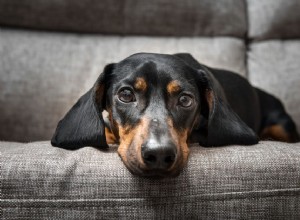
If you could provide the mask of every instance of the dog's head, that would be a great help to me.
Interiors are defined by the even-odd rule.
[[[204,145],[219,145],[243,142],[248,143],[257,141],[256,137],[252,130],[245,125],[226,103],[226,99],[222,94],[222,89],[207,68],[200,66],[195,67],[189,60],[182,59],[181,55],[141,54],[135,54],[116,64],[109,64],[100,75],[93,88],[84,95],[78,101],[59,123],[52,140],[52,145],[70,149],[74,149],[85,146],[108,147],[105,135],[105,125],[101,111],[106,110],[109,114],[109,128],[120,143],[118,152],[124,163],[132,173],[145,176],[173,176],[178,174],[187,161],[189,153],[188,142],[189,138],[193,136]]]

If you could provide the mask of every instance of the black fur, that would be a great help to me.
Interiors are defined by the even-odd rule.
[[[93,88],[91,89],[78,100],[76,104],[72,107],[62,120],[60,120],[57,127],[54,135],[51,140],[51,144],[54,146],[60,147],[68,149],[76,149],[85,146],[92,146],[102,148],[106,148],[108,147],[105,136],[105,130],[104,121],[102,116],[102,112],[104,108],[104,99],[105,93],[97,90],[102,88],[104,92],[105,90],[104,85],[106,80],[105,76],[111,71],[111,65],[108,65],[104,70],[104,72],[100,75]]]
[[[274,104],[274,108],[280,110],[277,115],[268,117],[269,109],[264,104],[266,99],[273,103],[278,101],[265,93],[251,86],[246,79],[228,71],[213,69],[200,64],[189,54],[164,55],[159,54],[135,54],[119,63],[108,65],[100,76],[93,88],[83,96],[79,100],[59,123],[51,141],[52,145],[70,149],[74,149],[85,146],[107,147],[103,118],[101,113],[104,109],[111,110],[115,121],[124,126],[134,126],[144,114],[148,114],[154,117],[163,117],[162,114],[171,117],[177,129],[194,128],[188,139],[192,142],[197,142],[205,146],[218,146],[236,144],[249,145],[256,144],[259,140],[258,135],[264,125],[281,122],[289,132],[294,134],[296,142],[299,137],[292,119],[286,114],[281,104]],[[173,79],[180,79],[184,89],[191,92],[195,97],[196,106],[191,109],[179,109],[171,103],[177,98],[169,97],[167,93],[156,94],[155,91],[161,91]],[[119,88],[131,85],[137,76],[143,76],[146,80],[149,88],[146,93],[136,92],[136,96],[139,101],[137,105],[133,103],[127,105],[117,102],[114,98]],[[166,131],[162,129],[157,132],[163,135]],[[155,93],[155,102],[150,100]],[[113,125],[109,125],[113,131]]]

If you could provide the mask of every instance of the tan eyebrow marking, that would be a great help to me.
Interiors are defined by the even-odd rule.
[[[181,89],[180,83],[176,80],[174,80],[170,82],[167,86],[167,90],[169,94],[172,94],[180,91]]]
[[[137,77],[134,85],[134,88],[138,90],[145,91],[147,88],[147,84],[144,78],[140,77]]]

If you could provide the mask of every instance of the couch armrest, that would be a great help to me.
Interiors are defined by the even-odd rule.
[[[87,147],[74,151],[69,151],[53,147],[47,142],[37,142],[26,144],[6,142],[0,142],[2,169],[1,173],[2,195],[1,205],[4,219],[15,219],[19,218],[36,219],[42,219],[47,217],[68,219],[110,219],[129,218],[158,219],[281,219],[300,219],[300,145],[274,142],[262,142],[254,146],[234,146],[214,148],[204,148],[192,144],[190,158],[187,166],[177,178],[156,179],[144,178],[134,176],[126,169],[116,152],[116,146],[112,146],[108,151],[101,151],[91,147]]]

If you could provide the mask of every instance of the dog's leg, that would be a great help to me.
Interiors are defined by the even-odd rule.
[[[283,105],[278,99],[271,95],[261,90],[257,89],[258,96],[259,96],[262,115],[260,134],[259,134],[261,139],[265,139],[287,142],[298,142],[300,139],[295,124],[290,116],[286,112]]]

